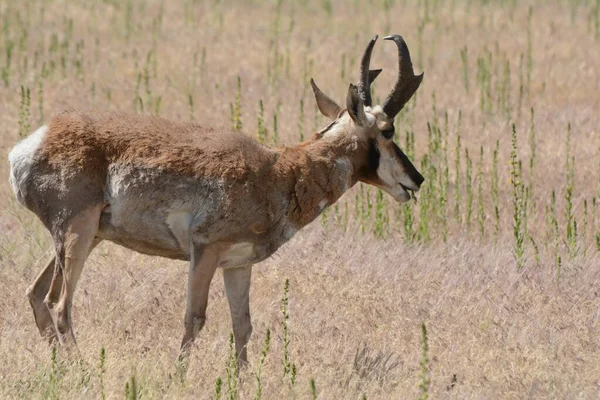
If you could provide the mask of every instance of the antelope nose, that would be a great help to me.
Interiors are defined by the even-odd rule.
[[[424,178],[417,170],[416,173],[414,177],[413,178],[414,183],[420,188],[425,179]]]

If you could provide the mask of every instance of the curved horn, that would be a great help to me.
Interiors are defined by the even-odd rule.
[[[360,67],[359,81],[357,85],[357,89],[360,96],[365,106],[371,106],[372,102],[370,90],[370,85],[371,81],[369,68],[370,60],[373,48],[378,38],[378,35],[375,35],[371,40],[364,51]]]
[[[383,110],[389,118],[394,118],[411,98],[421,84],[423,77],[423,73],[415,76],[408,48],[405,41],[400,35],[395,34],[387,36],[383,40],[393,40],[396,44],[398,48],[399,70],[397,80],[392,90],[383,104]]]

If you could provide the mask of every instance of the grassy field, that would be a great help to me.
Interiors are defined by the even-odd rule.
[[[600,387],[600,1],[388,0],[353,1],[329,0],[273,1],[5,0],[0,2],[0,331],[0,398],[182,398],[400,398],[599,398]],[[342,102],[349,83],[357,81],[357,62],[372,35],[402,34],[410,47],[416,71],[426,75],[416,97],[396,119],[397,141],[427,178],[416,203],[400,206],[374,188],[358,185],[269,259],[255,267],[251,297],[254,332],[249,347],[250,365],[233,378],[229,338],[231,326],[222,280],[217,276],[211,289],[207,323],[195,346],[186,375],[176,363],[183,327],[187,265],[141,255],[103,242],[88,259],[74,302],[74,324],[82,359],[77,361],[60,349],[53,351],[39,335],[24,292],[50,254],[50,236],[33,215],[17,205],[8,183],[7,154],[15,142],[64,109],[126,110],[238,129],[270,145],[290,145],[305,139],[328,122],[318,114],[308,81],[313,76],[323,91]],[[397,77],[396,50],[392,43],[379,41],[371,65],[385,70],[374,85],[374,102],[382,100]]]

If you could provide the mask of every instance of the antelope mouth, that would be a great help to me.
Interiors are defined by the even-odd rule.
[[[417,202],[416,191],[408,187],[401,183],[399,183],[402,188],[410,197],[415,203]]]

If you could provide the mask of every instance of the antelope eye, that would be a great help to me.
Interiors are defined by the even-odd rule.
[[[383,136],[387,139],[392,139],[394,135],[395,131],[394,128],[392,128],[382,131]]]

